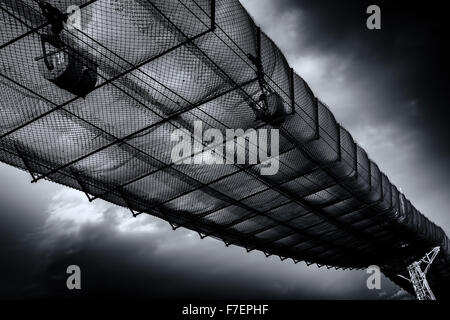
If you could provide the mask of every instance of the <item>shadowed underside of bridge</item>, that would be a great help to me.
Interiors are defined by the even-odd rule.
[[[450,280],[450,256],[449,241],[443,230],[424,217],[388,179],[353,140],[350,134],[338,124],[326,105],[317,99],[302,78],[294,73],[277,47],[255,24],[237,0],[218,0],[48,1],[65,12],[68,5],[81,5],[81,29],[64,30],[60,35],[64,45],[60,50],[74,61],[91,61],[85,65],[97,77],[95,90],[81,98],[45,79],[39,66],[42,54],[41,36],[52,32],[36,1],[1,0],[0,69],[0,161],[31,172],[34,180],[47,179],[84,191],[92,199],[99,198],[129,208],[135,213],[147,213],[169,221],[173,227],[185,227],[234,245],[294,260],[331,267],[357,269],[377,264],[395,282],[411,292],[411,285],[395,276],[433,247],[440,246],[442,250],[428,273],[428,279],[437,297],[441,299]],[[195,120],[202,120],[204,128],[230,129],[272,128],[272,124],[256,119],[251,105],[261,94],[262,81],[283,100],[284,109],[293,111],[280,126],[280,168],[278,174],[266,176],[260,174],[261,164],[205,165],[173,164],[171,160],[172,142],[169,136],[176,128],[191,130]],[[255,64],[250,57],[258,57],[260,62]],[[255,150],[246,144],[247,152]]]

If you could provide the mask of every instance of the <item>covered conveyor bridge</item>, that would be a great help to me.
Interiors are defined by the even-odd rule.
[[[46,179],[83,191],[93,200],[99,198],[129,208],[134,214],[147,213],[169,221],[174,228],[183,227],[197,231],[203,237],[209,236],[223,240],[226,245],[235,245],[288,259],[329,267],[357,269],[377,264],[387,276],[411,292],[411,284],[395,275],[406,272],[407,266],[438,245],[441,249],[428,273],[428,280],[437,298],[443,297],[450,282],[450,242],[442,229],[430,221],[395,187],[346,130],[338,124],[327,106],[316,98],[306,82],[292,70],[275,44],[258,28],[238,0],[146,0],[48,1],[47,8],[60,10],[44,12],[42,1],[0,0],[0,161],[31,172],[34,181]],[[202,121],[204,129],[278,129],[280,137],[279,171],[273,175],[262,175],[260,169],[264,164],[219,164],[197,165],[173,163],[171,155],[175,143],[170,135],[179,128],[192,132],[194,121]],[[69,5],[79,5],[69,19],[78,19],[79,25],[61,22]],[[249,153],[254,149],[249,144],[244,146]]]

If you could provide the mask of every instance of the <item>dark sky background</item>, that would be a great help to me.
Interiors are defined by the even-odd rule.
[[[366,274],[362,271],[337,271],[280,260],[275,257],[266,258],[261,252],[246,253],[244,249],[236,247],[226,248],[221,242],[211,239],[200,240],[197,234],[184,230],[172,231],[168,224],[154,217],[144,216],[133,219],[125,209],[100,201],[89,203],[80,192],[47,182],[31,185],[26,173],[0,163],[0,298],[47,297],[108,297],[320,299],[392,299],[409,298],[400,289],[383,277],[382,290],[369,291],[366,287]],[[428,1],[416,6],[407,1],[366,2],[361,1],[241,0],[262,29],[281,47],[291,65],[310,85],[317,96],[330,106],[338,121],[342,123],[396,185],[400,188],[419,210],[450,234],[450,217],[448,213],[449,187],[449,106],[448,51],[443,45],[449,39],[443,4],[439,1]],[[78,264],[82,271],[82,291],[74,292],[65,289],[66,269],[69,264]],[[382,12],[382,30],[370,31],[366,29],[366,7],[371,4],[379,4]]]

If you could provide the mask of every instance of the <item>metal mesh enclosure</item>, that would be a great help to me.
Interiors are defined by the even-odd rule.
[[[410,291],[409,285],[395,276],[435,245],[442,249],[429,275],[429,281],[439,298],[450,281],[450,256],[449,241],[443,230],[425,218],[368,157],[366,153],[336,121],[328,107],[316,98],[304,80],[292,71],[279,49],[256,25],[237,0],[146,0],[48,1],[65,13],[69,4],[81,7],[81,27],[63,29],[59,37],[65,45],[58,49],[67,63],[82,64],[89,75],[95,79],[95,88],[84,98],[62,89],[44,77],[42,61],[42,37],[53,32],[37,1],[1,0],[0,67],[0,161],[28,171],[33,175],[33,180],[48,179],[85,192],[91,200],[99,198],[131,209],[134,214],[147,213],[169,221],[175,227],[185,227],[222,240],[228,245],[232,244],[293,260],[339,268],[362,268],[375,264],[394,280]],[[260,175],[261,164],[196,165],[172,163],[171,154],[174,144],[170,137],[176,129],[193,130],[194,121],[202,121],[203,129],[267,129],[278,127],[280,134],[279,170],[274,176]],[[257,119],[251,105],[261,94],[261,80],[281,101],[289,114],[280,126]],[[249,153],[258,152],[258,147],[241,141]],[[252,57],[259,57],[260,66],[252,62]],[[226,137],[218,145],[228,144]]]

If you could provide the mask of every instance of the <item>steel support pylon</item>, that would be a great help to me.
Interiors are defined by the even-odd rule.
[[[426,278],[426,275],[432,263],[439,252],[441,247],[435,247],[420,260],[412,263],[407,268],[409,275],[409,279],[399,274],[399,276],[409,281],[412,285],[416,294],[418,300],[436,300],[436,299],[430,287]],[[426,265],[423,271],[422,269],[422,264]]]

